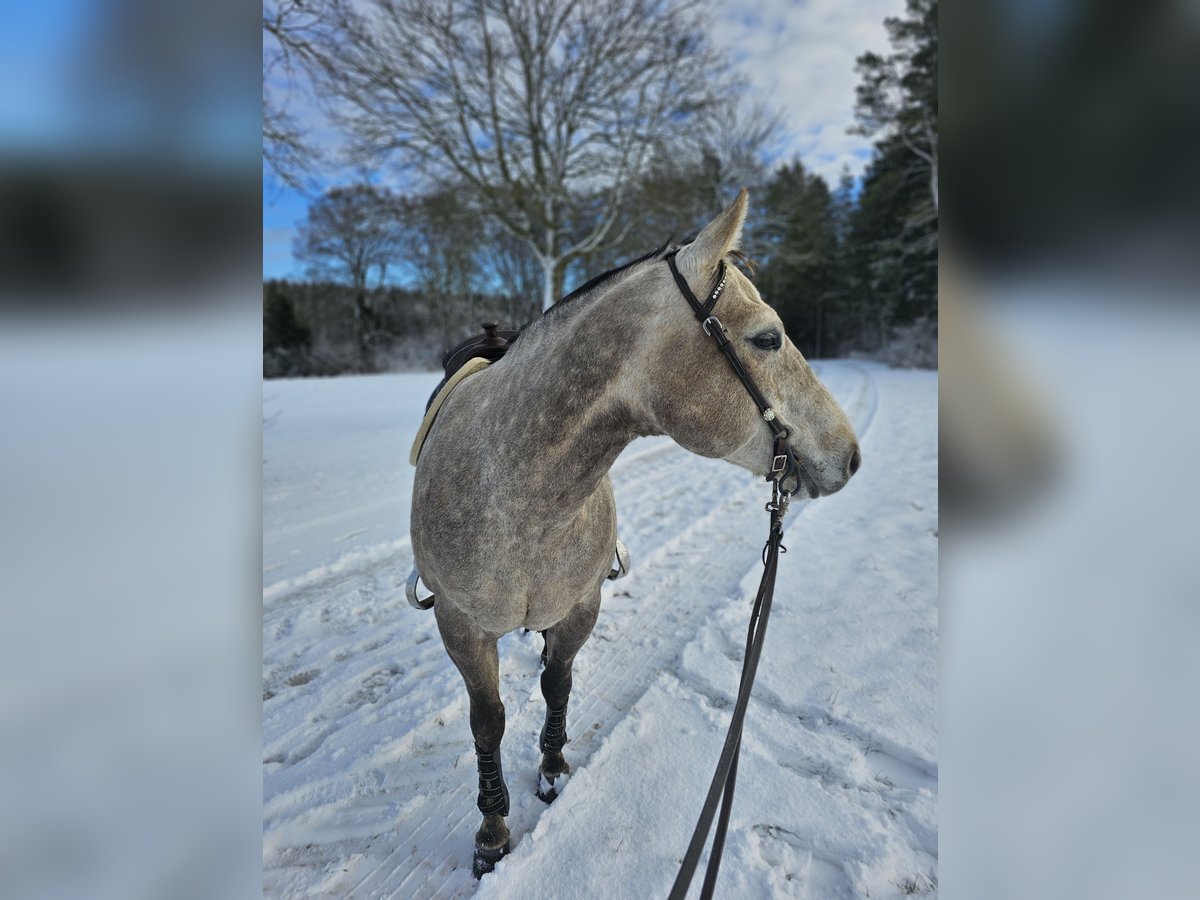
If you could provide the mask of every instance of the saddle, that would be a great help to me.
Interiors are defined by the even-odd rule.
[[[499,328],[498,323],[486,322],[482,324],[483,332],[470,337],[451,348],[442,358],[444,377],[431,394],[426,406],[426,411],[410,452],[410,464],[415,466],[424,443],[440,408],[456,386],[472,374],[481,370],[502,357],[519,335],[519,331]]]
[[[447,351],[441,359],[445,375],[443,379],[435,389],[426,406],[427,413],[438,394],[466,363],[475,358],[481,358],[490,363],[502,358],[520,334],[520,330],[500,329],[497,323],[487,322],[481,324],[483,332],[469,337]]]

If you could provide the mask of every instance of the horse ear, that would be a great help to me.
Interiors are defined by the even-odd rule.
[[[743,188],[732,203],[703,229],[693,242],[687,245],[678,252],[677,261],[682,273],[686,276],[703,276],[715,269],[719,262],[731,251],[739,248],[742,231],[748,207],[748,190]]]

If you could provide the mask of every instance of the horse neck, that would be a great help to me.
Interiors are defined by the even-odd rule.
[[[504,360],[511,373],[500,401],[506,424],[507,450],[504,454],[510,475],[523,479],[533,493],[541,486],[555,507],[566,512],[576,509],[593,493],[623,448],[640,435],[654,432],[640,414],[639,398],[629,396],[631,379],[624,377],[639,329],[613,297],[588,298],[586,307],[559,313],[559,319],[542,323],[522,337]]]

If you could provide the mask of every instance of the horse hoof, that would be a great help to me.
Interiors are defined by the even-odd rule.
[[[559,775],[550,777],[539,772],[539,784],[535,795],[546,804],[550,804],[558,797],[560,789],[564,787],[568,779],[568,773],[564,772]]]
[[[501,847],[494,848],[476,847],[473,860],[473,875],[477,879],[493,871],[496,864],[510,851],[510,841],[506,840]]]

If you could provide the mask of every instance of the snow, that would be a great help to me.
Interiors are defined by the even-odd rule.
[[[687,843],[726,733],[766,528],[767,485],[727,463],[692,456],[663,437],[634,442],[612,472],[623,538],[633,556],[630,576],[605,585],[600,622],[576,661],[565,753],[573,771],[551,807],[535,798],[542,701],[538,684],[540,636],[516,632],[501,640],[501,692],[507,715],[503,763],[511,795],[511,854],[478,883],[471,876],[476,783],[465,690],[440,644],[433,615],[407,606],[403,585],[412,561],[407,534],[412,472],[406,456],[436,374],[267,382],[264,386],[264,886],[268,896],[457,897],[666,896]],[[856,424],[863,451],[863,469],[838,496],[792,503],[767,643],[747,719],[737,793],[718,890],[723,897],[883,897],[937,893],[937,375],[858,362],[828,361],[813,366]]]

